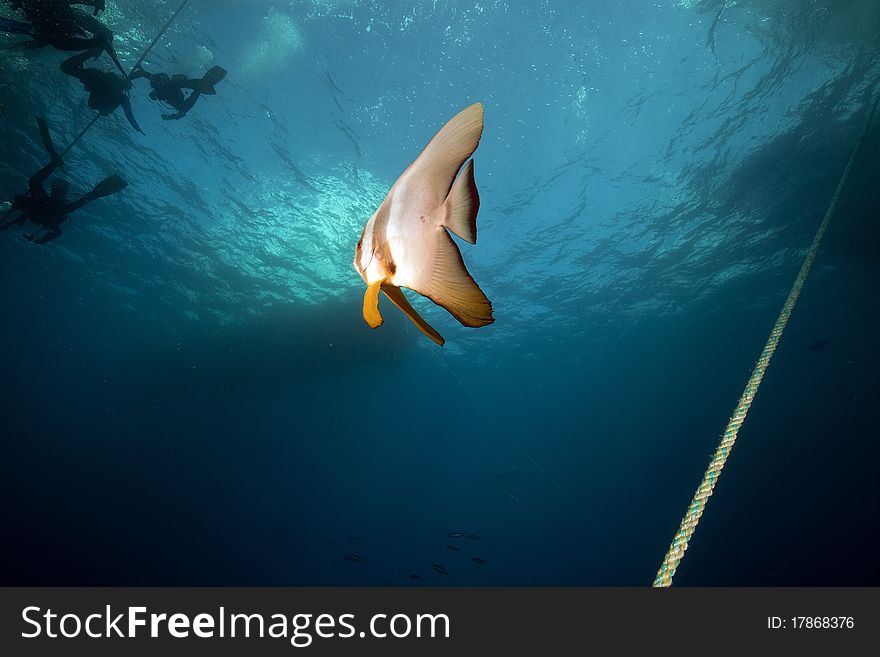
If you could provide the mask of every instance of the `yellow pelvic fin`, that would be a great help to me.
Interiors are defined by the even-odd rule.
[[[441,335],[427,323],[409,303],[400,288],[389,283],[381,283],[381,290],[392,302],[396,306],[429,338],[440,346],[445,342]],[[365,306],[365,318],[366,316],[366,304]]]
[[[379,291],[383,281],[378,281],[368,286],[364,296],[363,309],[363,318],[370,327],[374,329],[380,326],[384,321],[378,309],[378,299]]]

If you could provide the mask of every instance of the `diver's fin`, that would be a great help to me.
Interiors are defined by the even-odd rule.
[[[494,322],[491,303],[467,271],[458,247],[444,227],[439,227],[434,240],[433,251],[422,274],[408,286],[447,310],[466,327],[481,327]]]
[[[219,66],[214,66],[200,79],[192,79],[186,80],[183,86],[205,95],[216,95],[216,91],[214,85],[221,81],[227,74],[226,70]]]
[[[476,243],[477,230],[476,225],[476,219],[480,201],[474,178],[474,162],[472,158],[466,164],[457,178],[444,204],[446,215],[444,224],[457,235],[472,244]]]
[[[131,109],[129,98],[125,95],[120,103],[122,106],[125,114],[129,122],[133,128],[142,134],[145,134],[136,121]]]
[[[227,71],[223,67],[215,65],[202,77],[204,81],[212,85],[216,84],[226,77]]]
[[[6,18],[0,17],[0,31],[13,34],[22,34],[29,35],[33,32],[33,27],[30,23],[25,23]]]
[[[125,79],[130,79],[128,74],[125,70],[118,58],[116,51],[112,44],[107,44],[104,48],[108,55],[114,63]]]
[[[202,77],[202,83],[206,86],[206,90],[199,90],[204,94],[211,95],[216,94],[215,85],[225,78],[227,71],[223,68],[219,66],[214,66]]]
[[[363,315],[364,319],[370,327],[374,329],[381,325],[384,321],[378,309],[378,297],[382,281],[378,281],[369,285],[365,293],[363,305]]]
[[[400,288],[388,283],[382,283],[381,288],[382,292],[429,338],[442,347],[445,341],[440,334],[427,323],[409,303],[405,296]]]
[[[63,172],[66,172],[62,161],[54,146],[46,121],[40,117],[36,118],[42,142],[47,152],[51,157],[53,162],[57,161],[59,166]]]
[[[114,174],[105,179],[97,184],[87,196],[92,200],[112,195],[124,189],[128,186],[127,182],[119,176]]]

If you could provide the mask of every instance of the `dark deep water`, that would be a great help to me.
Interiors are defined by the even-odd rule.
[[[24,241],[18,228],[0,234],[2,584],[415,585],[648,585],[654,576],[766,339],[862,128],[880,78],[880,11],[874,2],[743,2],[569,3],[370,3],[358,0],[250,5],[193,0],[146,61],[152,67],[198,72],[217,62],[231,72],[183,121],[163,122],[140,84],[131,101],[146,137],[133,133],[120,115],[102,119],[66,160],[72,184],[79,191],[115,171],[131,182],[127,190],[79,211],[62,237],[43,247]],[[880,117],[874,119],[806,286],[676,578],[678,585],[879,585],[877,326],[880,322]],[[479,244],[461,248],[469,268],[495,305],[495,325],[467,331],[430,303],[417,304],[448,341],[440,350],[388,305],[385,325],[372,332],[359,316],[364,286],[350,262],[362,226],[389,187],[446,118],[476,99],[486,104],[486,129],[475,159],[481,199]],[[45,116],[62,146],[90,119],[80,86],[56,70],[62,55],[49,49],[22,54],[0,35],[2,198],[10,200],[45,161],[33,117]],[[103,19],[114,29],[122,62],[130,66],[177,3],[109,1]]]

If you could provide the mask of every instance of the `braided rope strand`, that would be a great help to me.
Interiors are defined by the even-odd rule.
[[[863,130],[853,149],[851,155],[790,292],[783,306],[734,412],[723,434],[722,438],[664,559],[653,583],[653,587],[669,587],[691,539],[736,440],[739,430],[745,419],[789,319],[819,250],[822,239],[834,214],[841,195],[880,101],[879,96],[869,113]]]

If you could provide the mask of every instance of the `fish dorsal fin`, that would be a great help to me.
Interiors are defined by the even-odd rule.
[[[382,281],[378,281],[368,286],[364,296],[363,307],[363,318],[370,327],[374,329],[381,325],[384,321],[378,309],[378,297]]]
[[[480,201],[474,178],[474,162],[471,158],[467,163],[457,178],[444,204],[445,219],[444,224],[457,235],[472,244],[476,243],[477,228],[476,219]]]
[[[436,230],[425,265],[413,280],[407,282],[406,286],[427,297],[448,311],[466,327],[480,327],[493,323],[492,304],[468,272],[457,245],[441,225]]]
[[[416,174],[419,186],[425,186],[438,205],[442,203],[448,194],[454,180],[463,163],[470,157],[479,144],[483,127],[483,105],[478,102],[461,111],[443,126],[423,150],[404,175]]]
[[[385,283],[380,286],[382,291],[392,302],[396,306],[429,338],[442,347],[445,341],[440,334],[427,323],[409,303],[405,296],[400,288],[389,283]]]

